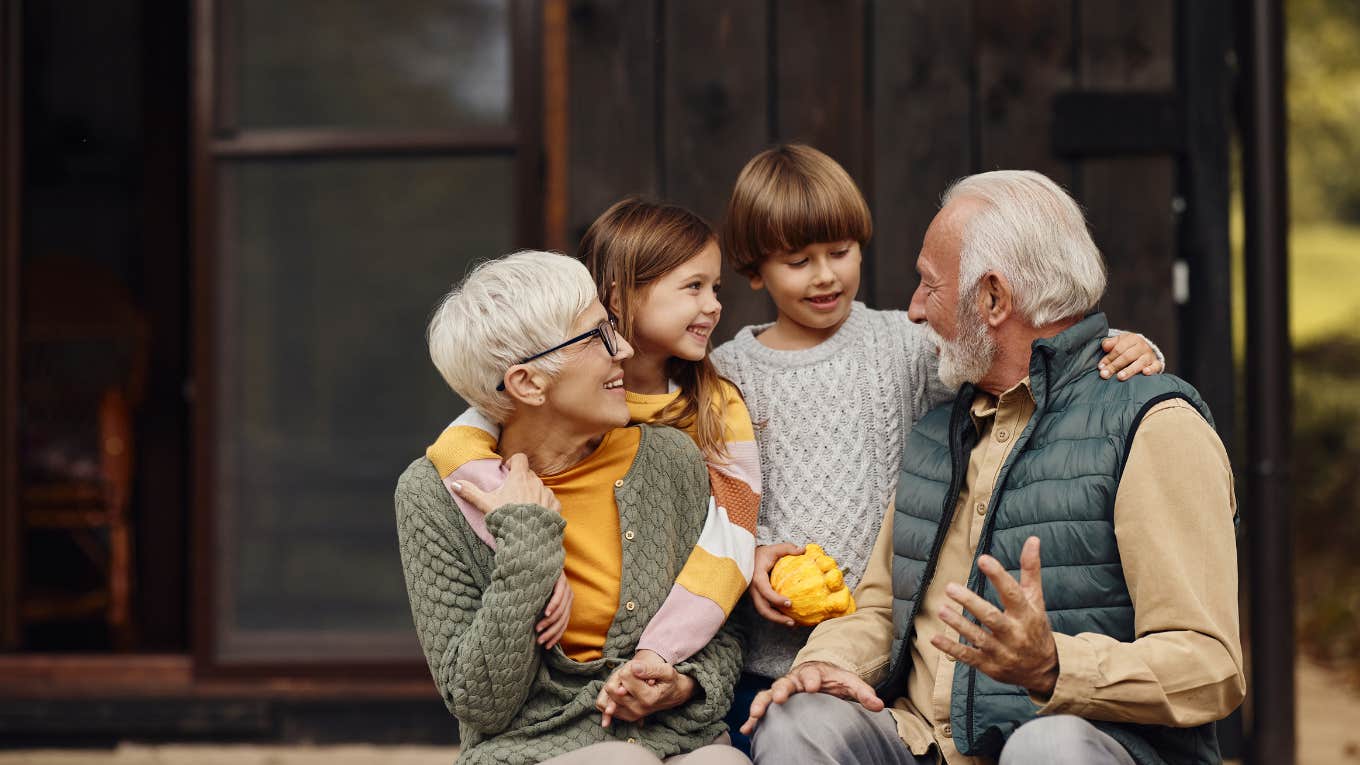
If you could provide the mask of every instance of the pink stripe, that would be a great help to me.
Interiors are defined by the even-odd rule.
[[[495,541],[487,528],[486,515],[459,497],[453,491],[451,483],[467,481],[484,491],[493,491],[501,486],[508,473],[500,459],[480,459],[465,463],[444,479],[444,483],[463,515],[478,537],[495,550]]]
[[[708,643],[725,621],[726,615],[720,607],[710,599],[692,593],[676,583],[662,606],[649,622],[639,641],[638,650],[652,650],[672,664],[677,664],[691,657]]]
[[[713,468],[747,484],[756,495],[761,494],[761,477],[757,444],[753,441],[726,442],[731,461],[724,463],[710,463]]]

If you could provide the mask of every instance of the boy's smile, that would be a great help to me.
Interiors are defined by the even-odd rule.
[[[761,263],[757,274],[751,278],[751,288],[768,290],[778,312],[775,326],[758,336],[765,345],[785,349],[808,348],[832,336],[849,315],[859,286],[862,256],[858,242],[850,241],[812,243],[795,252],[772,254]]]

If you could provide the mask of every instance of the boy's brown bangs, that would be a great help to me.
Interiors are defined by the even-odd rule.
[[[770,191],[764,213],[752,216],[754,250],[762,255],[798,251],[811,244],[852,240],[861,244],[868,242],[872,235],[871,216],[861,194],[847,176],[814,178],[786,172]]]

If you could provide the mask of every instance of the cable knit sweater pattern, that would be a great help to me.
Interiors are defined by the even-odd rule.
[[[562,516],[536,505],[507,505],[485,516],[487,529],[497,542],[494,549],[482,542],[454,503],[430,460],[416,459],[399,479],[395,499],[400,549],[416,630],[439,692],[459,723],[462,747],[459,763],[532,763],[602,741],[634,739],[661,758],[702,747],[724,730],[723,721],[741,665],[741,645],[736,626],[730,621],[695,657],[675,667],[695,680],[696,694],[688,704],[650,716],[643,725],[617,721],[609,728],[600,727],[594,701],[609,673],[632,654],[645,626],[660,607],[698,539],[707,514],[710,482],[694,442],[675,429],[643,426],[637,456],[617,493],[621,530],[637,530],[633,539],[624,542],[620,605],[607,635],[602,659],[578,664],[557,648],[545,653],[534,641],[533,626],[563,565]]]
[[[936,355],[922,328],[910,322],[905,312],[873,310],[856,301],[847,320],[832,337],[812,348],[794,351],[771,350],[755,338],[769,324],[745,328],[711,355],[721,374],[741,388],[754,424],[762,475],[762,499],[756,535],[757,544],[817,542],[840,563],[849,587],[855,587],[863,574],[896,480],[906,435],[924,413],[953,396],[938,380]],[[747,602],[741,611],[749,631],[745,670],[767,677],[783,675],[812,630],[780,627],[757,616]]]

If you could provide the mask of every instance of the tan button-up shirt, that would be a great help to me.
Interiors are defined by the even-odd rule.
[[[1175,398],[1155,406],[1142,418],[1115,498],[1114,525],[1124,573],[1135,610],[1135,641],[1127,644],[1097,633],[1055,634],[1060,674],[1051,699],[1033,699],[1039,714],[1073,714],[1091,719],[1190,727],[1224,717],[1242,701],[1245,691],[1237,612],[1237,572],[1232,473],[1224,448],[1212,429],[1189,403]],[[999,471],[1036,408],[1027,378],[998,397],[979,392],[970,411],[980,437],[969,458],[965,482],[916,620],[906,693],[891,707],[901,738],[917,756],[935,745],[948,765],[983,765],[992,759],[964,756],[954,747],[948,715],[955,662],[929,642],[938,633],[957,640],[959,634],[935,616],[943,609],[963,610],[943,593],[948,582],[966,583]],[[866,572],[855,592],[857,613],[821,624],[794,662],[823,661],[854,671],[871,684],[881,680],[889,665],[893,634],[891,592],[893,508],[889,506]]]

